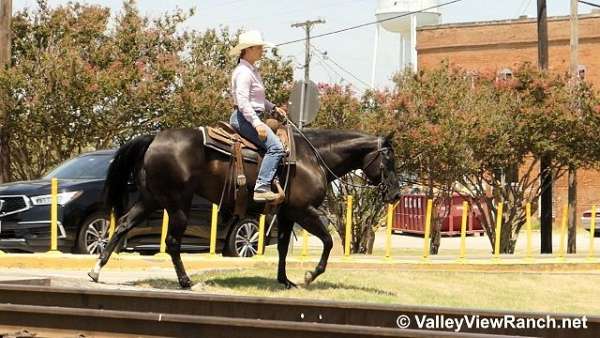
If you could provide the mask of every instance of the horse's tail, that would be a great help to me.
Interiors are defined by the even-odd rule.
[[[113,210],[117,219],[123,215],[128,204],[128,182],[131,178],[135,178],[136,168],[140,168],[145,154],[149,146],[154,139],[154,135],[144,135],[136,138],[123,145],[118,149],[108,170],[103,193],[105,207],[107,211]]]

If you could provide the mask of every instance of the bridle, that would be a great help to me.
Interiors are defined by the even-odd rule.
[[[356,184],[348,182],[345,182],[331,170],[324,160],[319,152],[316,148],[305,135],[291,120],[286,117],[286,119],[296,130],[304,139],[309,145],[312,150],[319,161],[321,166],[327,170],[330,174],[342,184],[353,187],[360,188],[377,189],[383,191],[385,190],[384,177],[384,166],[383,161],[380,161],[380,171],[381,177],[380,181],[378,185],[366,184]],[[376,150],[377,154],[373,157],[363,169],[363,171],[373,164],[376,159],[383,153],[388,154],[390,149],[387,147],[382,147],[383,142],[381,136],[378,139],[378,149]]]

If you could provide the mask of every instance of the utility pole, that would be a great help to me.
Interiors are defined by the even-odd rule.
[[[570,60],[571,86],[571,91],[573,94],[573,103],[572,107],[577,110],[580,110],[579,99],[579,80],[577,72],[578,68],[578,0],[571,0],[570,5]],[[576,240],[577,208],[577,171],[575,166],[570,165],[568,172],[568,238],[567,253],[576,253]]]
[[[306,104],[305,100],[309,78],[309,71],[311,55],[310,50],[310,34],[311,30],[314,25],[319,24],[325,23],[325,21],[321,19],[317,20],[308,20],[304,22],[292,24],[291,27],[295,28],[299,28],[301,27],[305,29],[306,37],[305,54],[304,77],[304,81],[301,93],[300,111],[299,124],[299,128],[302,129],[304,125],[304,113]]]
[[[12,0],[0,0],[0,68],[4,69],[11,66],[11,30],[12,8]],[[4,127],[7,117],[5,111],[0,111],[0,183],[8,181],[10,168],[9,165],[9,139]]]
[[[547,254],[552,253],[552,218],[553,214],[552,209],[552,190],[553,180],[551,170],[551,163],[552,159],[547,155],[542,155],[540,162],[541,192],[541,227],[541,233],[540,237],[541,243],[541,254]],[[544,72],[548,70],[548,41],[547,18],[547,11],[546,0],[537,0],[537,21],[538,43],[538,66],[540,71]]]

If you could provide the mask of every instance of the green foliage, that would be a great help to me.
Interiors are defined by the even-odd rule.
[[[113,147],[139,134],[152,133],[165,128],[201,126],[228,118],[232,108],[229,90],[229,78],[236,61],[228,56],[228,51],[237,41],[238,32],[231,33],[226,29],[179,33],[179,28],[194,12],[179,10],[152,20],[139,13],[133,0],[126,0],[118,16],[112,17],[107,7],[72,3],[50,9],[45,0],[38,0],[38,9],[33,11],[26,9],[13,14],[12,67],[0,72],[0,108],[6,112],[5,130],[10,136],[12,179],[29,179],[38,177],[55,165],[83,151]],[[292,75],[291,62],[276,55],[264,58],[262,72],[268,87],[268,95],[277,103],[286,102]]]
[[[349,250],[353,253],[371,254],[375,237],[375,231],[379,228],[383,207],[383,203],[377,190],[361,188],[359,186],[366,183],[366,179],[358,172],[352,172],[333,182],[328,188],[326,202],[323,206],[323,210],[341,238],[345,238],[345,228],[346,200],[347,196],[353,196],[352,230],[352,238]],[[360,100],[355,95],[351,87],[338,85],[318,84],[320,95],[320,109],[315,120],[310,127],[330,129],[360,130],[364,121],[364,116]]]
[[[360,102],[355,96],[355,94],[350,86],[341,86],[336,84],[332,85],[322,83],[318,85],[320,97],[320,108],[315,120],[310,127],[322,128],[355,130],[359,128],[362,114],[361,109]]]
[[[532,202],[535,210],[541,190],[539,183],[539,158],[545,154],[553,159],[550,170],[555,178],[561,177],[570,164],[583,167],[595,166],[599,160],[600,140],[596,132],[600,116],[594,108],[597,101],[590,88],[584,85],[575,88],[566,77],[540,73],[527,64],[521,66],[510,80],[497,79],[491,74],[473,74],[444,63],[439,68],[415,74],[402,74],[395,77],[396,90],[369,94],[370,126],[376,131],[396,130],[396,151],[402,171],[414,174],[416,183],[428,188],[429,194],[444,197],[456,192],[472,197],[473,204],[483,210],[483,223],[493,248],[495,237],[496,205],[500,202],[505,202],[501,252],[512,252],[520,229],[524,223],[524,203]]]

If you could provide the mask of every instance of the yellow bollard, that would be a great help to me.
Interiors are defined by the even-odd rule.
[[[166,208],[163,212],[162,228],[161,231],[160,249],[159,253],[154,256],[156,257],[163,258],[167,258],[168,256],[166,253],[166,239],[168,230],[169,218],[168,211],[167,213]]]
[[[219,209],[218,211],[218,207],[216,204],[212,204],[211,224],[210,235],[210,242],[209,257],[215,257],[216,255],[216,243],[217,231],[218,215]]]
[[[430,243],[431,218],[432,214],[433,201],[432,199],[428,199],[427,203],[426,212],[426,217],[425,230],[424,239],[423,258],[425,259],[429,259]]]
[[[528,259],[532,258],[532,235],[531,214],[531,204],[527,202],[526,207],[526,225],[527,239],[526,254],[526,258]]]
[[[50,251],[47,253],[55,254],[60,252],[57,250],[58,232],[58,180],[55,178],[51,178],[51,197],[50,218],[51,222],[50,226],[51,228]]]
[[[261,213],[259,220],[259,231],[258,244],[258,248],[257,255],[259,256],[263,256],[264,254],[264,245],[265,225],[265,215]]]
[[[496,226],[495,235],[494,258],[496,259],[500,258],[499,257],[501,234],[502,226],[503,208],[503,204],[501,201],[498,205],[496,219],[497,217],[497,222]]]
[[[308,234],[307,230],[303,229],[302,232],[303,238],[302,255],[301,253],[302,258],[306,258],[308,255]]]
[[[392,231],[393,215],[394,209],[394,205],[390,203],[391,204],[388,204],[387,212],[386,227],[386,238],[385,257],[386,259],[390,259],[391,255],[391,249]]]
[[[465,257],[466,245],[466,229],[468,217],[468,210],[469,206],[467,201],[463,201],[463,209],[461,227],[461,234],[460,251],[460,255],[459,257],[462,261]]]
[[[349,195],[347,198],[346,217],[346,221],[345,238],[344,253],[345,257],[349,257],[350,255],[350,250],[352,231],[352,208],[353,196]]]
[[[559,255],[560,259],[564,259],[565,257],[565,250],[566,246],[565,244],[566,238],[566,234],[568,218],[568,206],[566,203],[563,208],[562,220],[561,223],[560,238]]]
[[[110,240],[114,234],[115,230],[115,216],[114,211],[113,209],[110,213],[109,222],[109,227],[108,231],[109,231],[108,235],[108,239]]]
[[[590,258],[592,258],[594,254],[594,248],[595,228],[596,208],[595,204],[594,206],[593,204],[591,212],[590,227],[590,242],[588,256]]]

